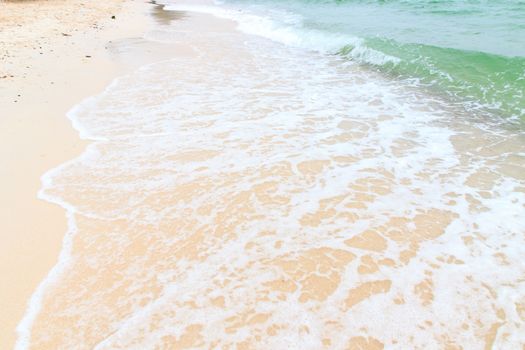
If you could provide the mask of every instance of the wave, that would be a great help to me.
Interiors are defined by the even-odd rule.
[[[349,45],[341,49],[339,53],[363,63],[375,65],[380,70],[402,78],[413,78],[423,84],[430,86],[464,104],[468,109],[489,110],[498,115],[510,118],[525,118],[525,58],[519,57],[506,57],[493,54],[418,44],[402,44],[395,41],[379,38],[366,40],[364,45],[356,47]],[[380,52],[386,57],[395,57],[396,60],[386,61],[372,60],[366,55],[362,55],[363,46],[367,48],[372,52]]]
[[[512,120],[525,120],[525,58],[517,56],[513,57],[479,51],[459,49],[419,43],[406,43],[379,36],[358,36],[335,30],[328,25],[313,24],[309,18],[284,8],[254,7],[244,7],[236,8],[222,2],[216,2],[223,7],[191,5],[168,5],[167,9],[201,12],[236,21],[240,30],[246,33],[256,35],[291,46],[331,54],[337,54],[346,59],[359,63],[396,78],[407,79],[431,88],[435,93],[447,96],[452,103],[460,104],[469,111],[481,112]],[[315,2],[304,2],[310,5]]]

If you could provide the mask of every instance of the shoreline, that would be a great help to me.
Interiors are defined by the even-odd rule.
[[[15,2],[2,2],[2,32],[0,36],[4,45],[0,56],[3,66],[0,75],[0,103],[3,107],[0,131],[4,145],[0,154],[2,204],[0,260],[1,285],[10,287],[0,289],[0,306],[3,311],[0,317],[0,348],[12,348],[16,339],[16,328],[26,311],[30,298],[57,262],[67,228],[66,214],[62,208],[37,197],[43,174],[82,153],[89,142],[80,138],[67,115],[73,106],[103,90],[112,80],[141,65],[157,59],[154,55],[137,55],[136,49],[130,53],[108,44],[139,37],[154,24],[153,4],[140,1],[123,0],[110,3],[97,2],[86,5],[79,1],[65,2],[35,2],[23,5]],[[57,21],[50,24],[49,13],[53,13]],[[31,24],[26,18],[32,18]]]
[[[93,46],[85,45],[87,33],[76,43],[83,49],[91,46],[93,55],[80,52],[88,63],[103,55],[96,68],[116,78],[104,89],[81,97],[96,96],[92,101],[78,98],[66,114],[76,133],[75,150],[62,147],[65,138],[47,123],[45,147],[54,147],[53,160],[66,151],[75,154],[42,171],[39,197],[64,209],[70,225],[61,231],[62,244],[45,278],[41,278],[18,329],[17,348],[75,348],[80,343],[92,348],[169,347],[282,347],[292,339],[301,347],[422,347],[431,345],[492,347],[519,343],[520,327],[510,301],[519,299],[519,252],[491,240],[513,242],[512,246],[523,246],[520,237],[508,237],[520,227],[521,177],[506,173],[505,152],[488,158],[485,149],[503,140],[507,149],[514,135],[492,135],[492,144],[483,142],[486,133],[469,123],[450,126],[456,115],[431,99],[406,96],[405,86],[368,74],[357,67],[340,67],[330,58],[295,50],[236,30],[222,17],[172,6],[173,17],[190,17],[169,29],[161,26],[172,22],[161,4],[145,9],[145,2],[124,0],[119,5],[127,8],[116,15],[137,28],[136,33],[119,26],[119,31],[91,36]],[[55,233],[50,225],[62,221],[21,210],[18,216],[49,220],[27,235]],[[482,142],[479,150],[461,149],[455,136]],[[33,118],[26,118],[38,135],[40,106],[32,100]],[[24,170],[23,157],[12,168],[11,184],[26,185],[14,172]],[[37,252],[52,253],[45,238],[29,246]],[[487,212],[508,224],[496,227],[485,221]],[[498,180],[508,180],[517,192],[512,199]],[[75,96],[88,85],[82,79],[74,81]],[[70,92],[64,87],[52,100],[57,102]],[[91,69],[74,69],[103,79]],[[28,141],[23,129],[14,140]],[[12,186],[14,199],[21,189]],[[475,197],[487,208],[476,207]],[[308,70],[295,68],[309,62]],[[289,325],[290,316],[301,321]],[[487,166],[495,170],[486,178]],[[59,69],[58,75],[72,78]],[[447,308],[435,309],[446,301]]]

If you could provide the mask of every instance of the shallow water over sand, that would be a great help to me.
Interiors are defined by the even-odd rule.
[[[231,25],[204,15],[193,15],[178,23],[149,33],[148,38],[186,46],[173,59],[150,65],[117,80],[103,93],[81,104],[69,114],[82,136],[94,140],[83,155],[47,173],[41,196],[67,208],[71,224],[61,261],[35,299],[21,330],[20,346],[38,349],[183,349],[187,348],[292,349],[410,349],[479,349],[493,344],[498,349],[515,349],[525,344],[525,268],[524,264],[525,142],[522,131],[485,123],[448,106],[445,101],[333,57],[288,47],[231,30]]]

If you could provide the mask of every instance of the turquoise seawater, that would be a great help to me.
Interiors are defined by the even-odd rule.
[[[451,101],[460,103],[470,110],[486,112],[501,117],[525,120],[525,0],[492,1],[442,0],[374,0],[348,0],[344,1],[328,0],[227,0],[226,3],[272,19],[275,29],[280,29],[283,35],[293,33],[303,38],[310,48],[327,48],[333,52],[399,79],[408,79],[429,87],[437,93],[447,95]]]

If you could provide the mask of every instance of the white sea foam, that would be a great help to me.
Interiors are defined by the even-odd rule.
[[[193,331],[199,334],[192,348],[225,348],[249,340],[254,348],[319,349],[328,338],[333,349],[343,348],[353,336],[374,337],[391,349],[434,348],[452,341],[469,348],[482,347],[486,333],[497,323],[494,347],[512,349],[525,342],[525,324],[516,305],[525,297],[524,235],[525,180],[507,167],[523,168],[524,141],[510,130],[485,131],[440,100],[327,55],[305,50],[281,30],[282,42],[290,41],[292,48],[241,33],[189,31],[191,19],[159,35],[163,40],[190,42],[199,54],[146,66],[114,82],[103,93],[77,106],[69,115],[81,135],[94,141],[81,156],[44,175],[41,197],[65,207],[71,222],[59,263],[39,288],[20,327],[18,348],[41,347],[58,338],[61,348],[134,349],[162,347],[165,341],[176,343]],[[383,238],[374,247],[363,249],[344,242],[373,231]],[[221,8],[173,5],[176,10],[198,11],[233,19],[233,15]],[[368,283],[378,290],[347,308],[353,290]],[[257,23],[251,30],[274,34],[274,24],[235,15],[239,23]],[[316,279],[328,278],[333,288],[315,295]],[[285,291],[267,285],[289,280],[295,288]],[[72,328],[54,328],[65,320],[75,320]],[[368,264],[377,264],[377,269],[358,274]]]
[[[391,63],[395,64],[399,63],[400,59],[373,49],[366,46],[363,39],[355,36],[326,32],[305,27],[302,23],[302,18],[298,15],[284,11],[270,10],[271,12],[265,15],[235,8],[206,5],[199,5],[179,3],[175,4],[167,3],[166,10],[177,11],[184,11],[210,14],[217,17],[235,21],[238,25],[239,30],[248,34],[260,36],[287,45],[327,53],[336,53],[344,47],[352,47],[346,55],[361,62],[380,65]]]

